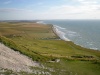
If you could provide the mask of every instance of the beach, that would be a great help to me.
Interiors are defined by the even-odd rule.
[[[71,41],[69,39],[65,37],[65,33],[62,32],[58,29],[57,28],[54,24],[53,27],[52,27],[55,34],[61,38],[59,39],[66,41]]]
[[[64,39],[66,38],[78,45],[79,45],[83,47],[92,49],[96,50],[100,50],[100,40],[99,42],[100,34],[99,36],[100,30],[100,21],[98,20],[44,20],[43,22],[47,24],[51,24],[55,26],[55,29],[56,27],[58,32],[60,32],[58,34],[65,37],[60,37]]]

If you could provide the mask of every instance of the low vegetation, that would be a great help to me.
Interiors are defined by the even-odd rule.
[[[18,51],[23,54],[31,58],[36,61],[42,63],[41,68],[36,68],[32,67],[33,70],[36,70],[36,72],[33,71],[32,75],[34,74],[35,75],[99,75],[100,73],[100,51],[97,50],[87,49],[77,45],[70,41],[64,41],[59,38],[53,31],[52,29],[52,25],[48,25],[38,24],[34,22],[16,22],[18,23],[12,22],[1,22],[0,25],[0,42],[5,44],[7,46],[11,48],[16,51]],[[18,74],[24,75],[28,75],[28,73],[23,72]],[[55,60],[59,60],[58,62]],[[29,75],[31,75],[30,73]]]

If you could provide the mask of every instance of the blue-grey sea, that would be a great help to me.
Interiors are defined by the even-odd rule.
[[[64,34],[62,35],[65,39],[65,37],[70,40],[74,42],[74,43],[83,47],[90,48],[91,49],[100,50],[100,20],[45,20],[43,21],[42,22],[42,23],[51,24],[53,24],[57,29],[58,30],[62,33],[60,34]]]

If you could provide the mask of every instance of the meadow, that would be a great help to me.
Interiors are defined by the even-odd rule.
[[[37,70],[41,72],[40,74],[41,75],[100,75],[100,51],[96,50],[89,49],[85,48],[82,47],[77,45],[70,41],[65,41],[60,39],[54,32],[52,28],[53,26],[49,24],[48,25],[36,23],[34,22],[0,22],[0,42],[3,43],[7,46],[11,48],[16,51],[18,51],[23,54],[42,64],[44,67],[40,68],[36,68],[32,67],[33,70]],[[21,72],[20,75],[39,75],[38,73],[39,72],[30,74],[25,72]],[[7,70],[4,74],[9,74],[9,75],[13,73],[12,71]],[[46,74],[42,73],[42,72],[46,72]],[[56,61],[59,60],[59,62]]]

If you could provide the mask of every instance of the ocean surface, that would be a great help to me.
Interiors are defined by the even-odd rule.
[[[97,50],[100,50],[100,20],[43,20],[45,21],[41,21],[41,23],[48,24],[53,24],[57,31],[60,35],[62,38],[62,39],[66,40],[67,39],[68,40],[69,38],[69,40],[74,42],[74,43],[83,47]]]

